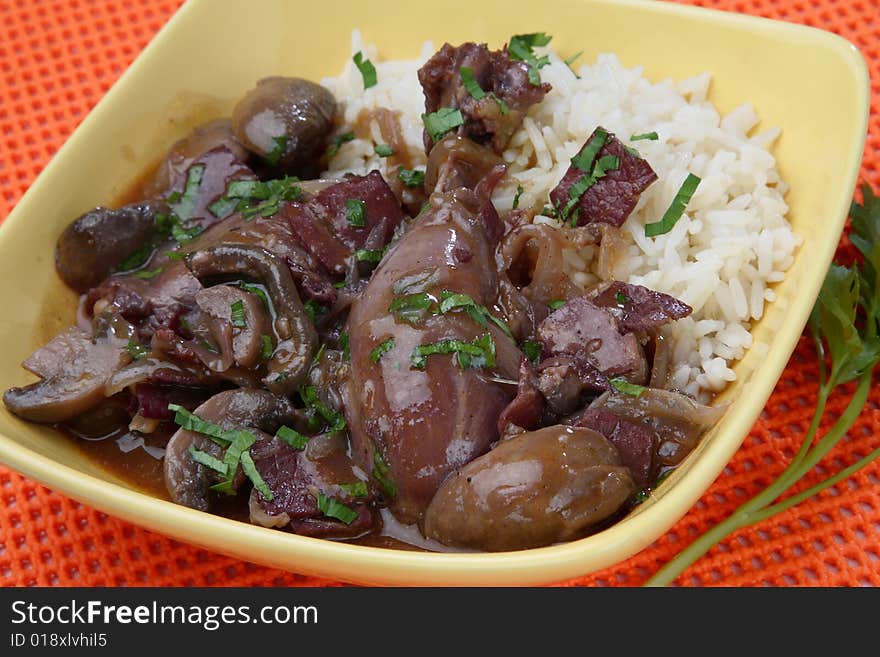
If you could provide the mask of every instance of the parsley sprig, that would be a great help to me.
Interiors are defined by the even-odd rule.
[[[672,583],[681,573],[718,543],[739,529],[753,525],[784,511],[836,484],[868,465],[880,455],[880,446],[857,461],[816,484],[780,499],[809,473],[846,435],[866,405],[874,371],[880,360],[880,218],[880,200],[866,184],[863,188],[863,204],[853,203],[850,213],[852,231],[849,238],[863,256],[862,263],[848,267],[832,263],[824,281],[808,325],[818,355],[819,385],[815,411],[800,448],[787,467],[769,486],[739,507],[733,514],[698,538],[662,568],[646,582],[646,586],[662,586]],[[847,406],[827,431],[816,441],[828,400],[840,386],[854,381],[856,386]]]

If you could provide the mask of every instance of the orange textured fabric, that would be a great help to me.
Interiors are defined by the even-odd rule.
[[[0,217],[4,218],[63,142],[180,4],[178,0],[0,0]],[[257,566],[183,544],[88,508],[0,466],[0,585],[305,586],[328,586],[333,582]],[[730,536],[686,572],[677,582],[686,586],[849,586],[880,585],[880,461],[860,473],[785,513]],[[638,585],[696,537],[770,482],[797,450],[814,408],[817,365],[811,345],[803,338],[758,422],[722,475],[697,504],[672,530],[639,554],[614,567],[563,584],[570,585]],[[695,0],[689,3],[796,22],[836,32],[856,44],[868,62],[872,79],[871,117],[861,176],[880,193],[880,11],[875,0]],[[863,456],[880,444],[880,380],[875,379],[868,407],[845,440],[799,486],[803,489]],[[839,413],[847,400],[835,398],[825,417]],[[844,237],[839,256],[850,259],[855,252]]]

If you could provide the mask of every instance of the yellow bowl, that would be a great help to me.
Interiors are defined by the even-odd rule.
[[[736,367],[737,379],[721,397],[732,405],[722,420],[652,498],[612,527],[582,540],[540,549],[498,554],[439,554],[398,551],[300,537],[191,510],[141,493],[104,471],[51,429],[21,422],[0,406],[0,460],[33,478],[98,509],[178,539],[241,558],[294,571],[355,582],[401,585],[528,585],[560,581],[606,567],[635,554],[663,534],[697,501],[736,451],[765,404],[802,331],[841,234],[859,168],[866,130],[869,86],[865,63],[851,43],[827,32],[779,22],[655,2],[559,0],[521,5],[513,12],[509,2],[449,0],[426,21],[422,12],[391,1],[337,2],[330,13],[322,4],[264,0],[258,6],[234,0],[190,0],[157,36],[56,155],[0,229],[0,278],[5,314],[0,326],[0,389],[30,381],[19,362],[73,320],[76,297],[59,282],[52,263],[54,243],[62,228],[77,214],[113,199],[196,123],[229,112],[235,99],[262,76],[285,73],[315,79],[338,73],[349,55],[350,30],[358,26],[369,41],[379,44],[382,58],[414,58],[424,40],[459,42],[478,39],[499,47],[512,34],[546,30],[562,55],[584,50],[583,61],[591,61],[601,52],[616,52],[626,66],[642,65],[649,79],[683,78],[707,71],[713,75],[711,100],[724,112],[745,101],[753,102],[765,125],[784,130],[775,150],[782,177],[789,183],[790,220],[804,241],[785,280],[775,287],[777,298],[753,331],[756,345]]]

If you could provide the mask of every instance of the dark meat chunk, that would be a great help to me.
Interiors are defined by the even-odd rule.
[[[98,207],[86,213],[71,223],[58,239],[55,254],[55,265],[59,275],[65,283],[78,292],[82,293],[97,285],[124,261],[147,245],[156,233],[156,216],[169,210],[163,203],[129,204],[117,209]],[[150,256],[148,251],[144,256],[144,261]]]
[[[644,383],[647,376],[647,365],[641,346],[634,334],[621,335],[617,321],[608,311],[595,305],[584,296],[572,298],[563,306],[549,315],[537,328],[538,339],[542,342],[544,357],[566,354],[582,357],[607,377],[624,376],[636,383]]]
[[[642,331],[658,327],[669,322],[688,316],[692,311],[691,307],[672,296],[651,290],[642,286],[615,281],[593,293],[590,298],[595,305],[605,308],[618,319],[622,331],[626,333]]]
[[[655,467],[676,466],[693,450],[703,433],[714,425],[725,411],[725,407],[705,406],[681,394],[647,387],[639,396],[616,393],[603,394],[590,405],[589,411],[599,410],[612,413],[621,418],[650,427],[658,437],[654,459]]]
[[[497,153],[501,153],[531,106],[541,101],[551,88],[549,84],[533,85],[528,78],[528,64],[512,59],[506,49],[499,51],[489,51],[487,45],[469,42],[455,48],[447,43],[425,63],[418,73],[420,82],[424,91],[426,112],[431,114],[441,108],[458,108],[461,112],[465,122],[457,130],[456,134],[488,147]],[[460,72],[462,66],[471,68],[475,80],[486,94],[477,100],[465,87]],[[435,144],[426,130],[424,138],[427,154]]]
[[[251,451],[257,469],[272,493],[272,501],[267,500],[254,488],[249,501],[251,523],[268,527],[278,527],[297,534],[327,538],[354,538],[370,531],[378,521],[370,506],[373,497],[368,488],[365,496],[354,494],[350,486],[362,487],[367,485],[356,474],[351,461],[346,454],[346,441],[342,435],[319,435],[311,438],[304,450],[298,450],[275,438],[257,443]],[[326,515],[318,506],[318,494],[334,500],[356,514],[349,522]]]
[[[189,410],[193,410],[208,399],[210,393],[207,389],[146,383],[138,383],[134,388],[132,415],[136,414],[146,418],[164,420],[172,420],[175,414],[168,409],[169,404],[177,404]]]
[[[610,386],[609,379],[585,359],[575,355],[562,355],[548,358],[542,361],[536,369],[537,377],[536,386],[546,400],[549,410],[558,415],[567,415],[582,407],[585,393],[594,395],[609,390]]]
[[[615,514],[637,490],[628,469],[622,465],[616,449],[600,434],[588,429],[557,425],[518,435],[501,442],[488,453],[472,461],[446,479],[429,506],[425,518],[425,535],[448,545],[495,551],[527,549],[581,537]]]
[[[627,419],[602,408],[588,408],[569,423],[574,426],[590,428],[606,437],[615,447],[620,455],[621,461],[630,471],[637,486],[643,489],[653,484],[657,473],[655,458],[659,439],[653,428],[643,423]]]
[[[498,419],[498,429],[499,435],[503,434],[510,424],[529,430],[535,429],[539,426],[544,406],[544,400],[531,366],[527,359],[523,358],[520,364],[519,373],[519,378],[516,397],[505,407]]]
[[[609,133],[609,139],[599,151],[594,162],[605,156],[616,156],[620,162],[618,168],[609,170],[583,193],[566,216],[571,217],[577,212],[577,226],[595,222],[603,222],[618,227],[623,224],[635,207],[641,194],[656,180],[657,176],[647,161],[628,150],[622,142]],[[550,199],[554,206],[562,210],[569,204],[571,187],[591,173],[582,171],[572,163],[560,182],[550,193]],[[578,155],[580,155],[601,128],[597,128],[587,141]]]

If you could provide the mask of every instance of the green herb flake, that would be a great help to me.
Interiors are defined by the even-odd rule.
[[[159,275],[163,270],[161,266],[153,270],[141,270],[133,273],[132,276],[141,279],[151,279]]]
[[[277,166],[287,149],[288,141],[288,137],[285,135],[273,137],[273,148],[264,158],[269,165],[273,167]]]
[[[327,156],[331,159],[337,155],[340,149],[343,144],[354,140],[355,136],[353,132],[348,132],[334,137],[333,141],[327,152]]]
[[[321,401],[317,394],[316,389],[312,386],[306,386],[300,390],[300,394],[311,418],[316,418],[320,417],[328,426],[328,431],[333,432],[342,431],[346,426],[345,417],[329,407]]]
[[[269,335],[263,334],[261,336],[262,347],[261,345],[261,355],[260,353],[261,360],[265,361],[270,359],[274,353],[275,347],[273,338]]]
[[[245,292],[255,295],[261,299],[267,309],[271,310],[272,308],[269,298],[265,290],[261,287],[257,285],[242,282],[238,283],[238,287]]]
[[[313,299],[309,299],[303,306],[305,311],[313,323],[318,319],[329,312],[327,308]]]
[[[358,262],[363,262],[378,263],[382,258],[384,254],[384,249],[359,249],[355,251],[355,256]]]
[[[548,45],[553,38],[545,33],[532,33],[512,36],[508,44],[508,51],[511,59],[526,62],[529,66],[528,77],[531,84],[535,86],[541,86],[541,81],[538,70],[550,63],[548,56],[536,57],[533,48]]]
[[[222,446],[228,446],[231,442],[231,438],[227,437],[228,431],[217,425],[203,420],[180,405],[174,404],[169,404],[168,409],[175,413],[174,422],[182,428],[209,436]]]
[[[221,219],[226,217],[233,213],[237,208],[239,204],[239,201],[226,197],[228,196],[223,195],[213,202],[208,207],[209,211],[213,214],[215,218]]]
[[[247,324],[246,319],[243,301],[241,300],[237,300],[230,305],[231,321],[232,326],[238,328],[243,329],[247,328]]]
[[[577,154],[571,158],[571,164],[581,171],[588,174],[592,172],[594,160],[600,151],[606,144],[609,140],[609,135],[603,128],[597,128],[585,147]]]
[[[506,102],[494,93],[496,92],[491,92],[488,94],[498,105],[500,111],[502,115],[507,115],[509,112],[509,106],[505,103]]]
[[[369,358],[372,363],[378,363],[382,356],[393,348],[395,343],[393,339],[386,339],[374,348],[369,354]]]
[[[342,332],[339,337],[339,346],[342,352],[343,358],[344,361],[349,362],[350,360],[350,338],[348,332]]]
[[[702,179],[691,173],[690,172],[687,177],[676,194],[671,204],[659,222],[645,224],[645,237],[655,237],[670,232],[681,217]]]
[[[464,119],[460,110],[456,108],[446,107],[442,107],[435,112],[421,115],[425,128],[429,135],[435,143],[440,141],[445,134],[464,124]]]
[[[141,344],[131,339],[130,339],[126,345],[126,349],[130,355],[135,361],[143,358],[149,353],[149,349]]]
[[[360,72],[362,76],[364,89],[369,89],[377,84],[377,73],[375,67],[369,59],[365,59],[363,53],[360,51],[353,56],[353,62]]]
[[[377,156],[385,158],[393,156],[395,152],[393,148],[386,144],[377,144],[374,149]]]
[[[355,482],[338,484],[339,488],[351,497],[360,498],[368,497],[369,493],[367,483],[363,481],[359,481]]]
[[[412,293],[396,297],[392,301],[389,307],[389,311],[399,320],[405,321],[412,324],[424,318],[436,301],[432,296],[426,293]]]
[[[465,88],[472,97],[476,100],[480,100],[486,96],[485,92],[474,77],[472,68],[467,66],[462,66],[459,72],[461,80]]]
[[[178,195],[174,201],[168,200],[174,215],[181,221],[186,221],[190,219],[195,208],[195,204],[205,169],[205,165],[192,165],[187,172],[183,193]]]
[[[609,380],[611,385],[615,390],[624,394],[638,398],[646,389],[644,386],[633,384],[621,378],[614,378]]]
[[[385,461],[378,448],[374,444],[373,449],[373,469],[371,474],[385,494],[390,498],[396,497],[397,493],[396,485],[390,477],[390,467]]]
[[[128,271],[136,269],[146,264],[152,255],[156,246],[152,242],[139,248],[119,264],[116,269],[118,271]]]
[[[519,206],[520,198],[524,190],[522,186],[518,184],[516,191],[513,201],[512,205],[512,209],[517,209]]]
[[[566,304],[566,300],[552,300],[546,305],[553,311],[557,310]]]
[[[617,292],[615,295],[615,298],[618,304],[625,304],[630,302],[631,300],[630,298],[621,292]]]
[[[655,141],[659,140],[659,134],[655,131],[651,132],[631,135],[630,141],[634,141],[647,140]]]
[[[193,446],[191,444],[187,451],[192,460],[219,473],[224,476],[226,476],[228,471],[227,464],[208,453],[197,449]]]
[[[441,293],[441,302],[438,310],[442,314],[458,309],[463,309],[477,323],[485,329],[490,321],[503,331],[507,336],[512,338],[512,334],[506,323],[491,314],[489,310],[484,306],[477,304],[469,295],[443,290]]]
[[[346,217],[349,224],[354,227],[364,227],[366,224],[366,205],[364,201],[357,199],[347,199],[345,203],[346,209]]]
[[[402,181],[405,186],[412,188],[423,187],[425,180],[425,172],[418,170],[412,170],[400,167],[398,171],[398,178]]]
[[[458,367],[466,369],[495,366],[495,345],[490,334],[486,334],[469,342],[451,339],[442,340],[435,343],[420,345],[415,347],[411,355],[411,363],[414,368],[420,370],[426,368],[428,356],[449,354],[453,355],[455,361]]]
[[[275,498],[270,488],[262,478],[255,464],[249,451],[244,451],[241,455],[241,466],[244,473],[251,481],[255,488],[266,501],[271,501]]]
[[[334,498],[326,496],[322,493],[317,493],[317,501],[318,509],[327,517],[339,520],[345,524],[349,525],[357,519],[358,513],[349,507],[343,504]]]
[[[520,345],[521,350],[532,363],[537,363],[540,359],[543,345],[539,342],[535,341],[525,341]]]
[[[577,59],[583,54],[583,50],[569,57],[564,60],[564,62],[570,69],[577,79],[580,79],[580,77],[574,70],[572,66]]]
[[[278,430],[275,435],[281,441],[297,450],[304,450],[306,447],[310,438],[289,427],[283,425]]]

